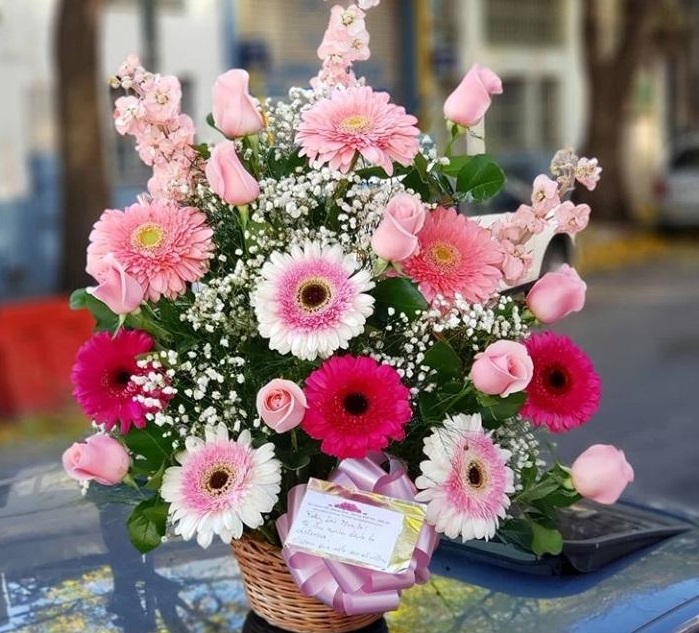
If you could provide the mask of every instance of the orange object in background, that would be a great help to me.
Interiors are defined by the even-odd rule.
[[[10,417],[52,410],[67,404],[71,397],[70,372],[78,347],[91,336],[94,325],[93,317],[85,310],[71,311],[67,298],[63,296],[0,306],[0,416]]]

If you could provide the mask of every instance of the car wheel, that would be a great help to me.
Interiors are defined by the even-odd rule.
[[[550,243],[545,253],[539,273],[539,277],[543,276],[544,274],[558,270],[563,264],[570,264],[570,250],[565,242],[556,240]]]

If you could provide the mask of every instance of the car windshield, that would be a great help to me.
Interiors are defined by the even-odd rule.
[[[675,156],[672,162],[672,167],[675,169],[699,169],[699,147],[688,149],[682,151]]]

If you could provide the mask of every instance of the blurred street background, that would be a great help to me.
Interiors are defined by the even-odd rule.
[[[699,0],[385,0],[368,15],[372,57],[355,68],[373,87],[390,91],[393,102],[403,104],[439,142],[445,133],[441,104],[474,61],[490,67],[503,78],[504,93],[495,98],[484,125],[487,150],[498,157],[512,182],[530,183],[535,174],[545,171],[556,148],[572,146],[582,155],[597,156],[604,170],[599,188],[584,199],[593,206],[591,225],[578,239],[578,267],[589,283],[588,306],[558,326],[590,354],[603,379],[602,409],[592,423],[559,439],[560,456],[569,461],[591,443],[614,443],[625,449],[638,477],[629,494],[639,499],[659,497],[699,509],[699,482],[695,453],[699,437],[699,415],[695,398],[699,384],[699,96]],[[90,227],[105,208],[131,204],[150,176],[128,139],[113,130],[110,77],[129,53],[137,52],[148,69],[180,77],[183,88],[183,110],[193,117],[203,142],[215,138],[205,123],[215,78],[229,67],[245,67],[251,74],[251,93],[259,97],[281,96],[293,85],[305,86],[320,66],[315,52],[327,23],[329,5],[317,0],[0,0],[0,437],[0,512],[5,503],[2,484],[21,470],[57,462],[67,443],[88,433],[88,424],[70,403],[68,374],[76,347],[90,334],[90,319],[67,309],[68,292],[89,282],[83,271]]]

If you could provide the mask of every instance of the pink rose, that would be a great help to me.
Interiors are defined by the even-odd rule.
[[[586,292],[586,286],[575,270],[575,269],[564,263],[558,270],[544,274],[533,286],[527,295],[526,302],[529,309],[541,323],[548,324],[555,322],[574,312],[580,311],[585,304]]]
[[[470,377],[477,390],[490,395],[498,395],[505,397],[513,393],[521,391],[527,387],[533,375],[533,363],[524,345],[510,340],[500,340],[490,345],[484,352],[476,354],[471,370]]]
[[[475,125],[483,118],[491,103],[491,94],[502,94],[502,83],[499,77],[491,70],[478,64],[474,64],[465,75],[461,82],[446,100],[443,107],[444,114],[447,119],[464,127],[469,127]]]
[[[144,290],[136,279],[126,273],[123,267],[116,259],[112,253],[108,253],[104,258],[90,268],[99,284],[97,287],[90,287],[85,290],[107,305],[112,312],[118,315],[128,314],[136,310],[144,298]]]
[[[130,461],[128,453],[121,443],[107,435],[92,435],[83,443],[75,443],[64,452],[62,458],[63,465],[68,475],[79,481],[85,481],[94,480],[103,485],[113,485],[122,481],[128,472]]]
[[[284,433],[299,425],[303,418],[307,407],[307,400],[301,388],[293,382],[285,379],[273,379],[258,391],[256,402],[257,411],[264,422],[277,433]]]
[[[239,69],[232,69],[219,76],[215,82],[212,90],[213,98],[212,116],[218,129],[229,138],[240,137],[253,134],[261,130],[265,126],[262,117],[248,91],[249,74],[245,70]]]
[[[422,229],[425,221],[426,211],[421,201],[412,195],[402,193],[394,196],[385,207],[382,220],[372,237],[371,244],[377,255],[385,260],[395,262],[404,260],[417,253],[418,245],[417,233]]]
[[[626,459],[623,451],[611,445],[598,444],[589,447],[574,461],[570,469],[573,484],[578,493],[584,497],[603,504],[611,504],[616,502],[628,484],[634,481],[634,471]]]
[[[259,183],[247,172],[237,156],[234,143],[230,141],[225,141],[215,146],[206,165],[205,174],[213,191],[221,197],[227,203],[238,206],[246,205],[257,198],[260,193]]]

